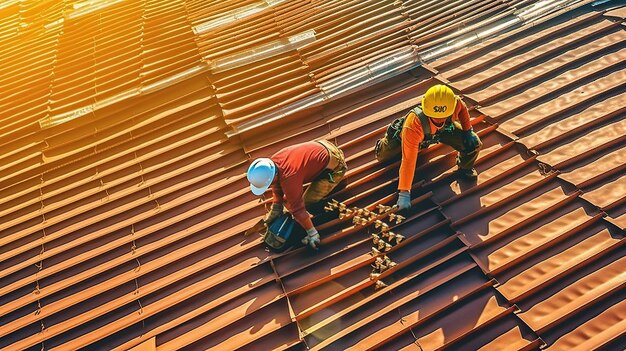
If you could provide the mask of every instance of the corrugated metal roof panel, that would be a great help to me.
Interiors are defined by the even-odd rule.
[[[417,69],[420,52],[509,17],[514,10],[538,3],[531,1],[418,2],[334,1],[125,1],[107,3],[18,2],[0,10],[9,14],[0,24],[0,55],[9,63],[0,80],[11,94],[0,99],[4,108],[0,176],[0,275],[6,284],[0,287],[0,349],[129,349],[151,339],[157,349],[316,349],[514,349],[615,347],[624,341],[621,324],[605,325],[619,316],[623,304],[624,204],[622,153],[624,42],[621,9],[604,14],[589,5],[532,26],[522,26]],[[404,240],[385,239],[373,244],[376,225],[322,212],[314,216],[324,245],[318,254],[298,248],[283,254],[268,254],[256,235],[242,236],[264,212],[267,201],[258,202],[249,192],[245,174],[249,158],[268,155],[287,145],[319,138],[332,138],[345,152],[348,164],[347,185],[332,196],[341,202],[373,211],[394,201],[399,160],[379,165],[371,150],[388,123],[416,104],[430,85],[448,81],[468,102],[473,125],[485,144],[476,165],[480,175],[474,183],[458,179],[454,173],[456,152],[442,144],[421,152],[413,188],[413,206],[403,222],[393,223],[388,212],[376,215]],[[390,264],[372,276],[379,259]],[[37,83],[26,93],[33,76]],[[241,134],[229,133],[242,125]]]

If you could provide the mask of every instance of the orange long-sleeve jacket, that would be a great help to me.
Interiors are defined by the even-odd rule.
[[[414,112],[410,112],[406,119],[401,133],[402,147],[402,159],[399,174],[399,181],[398,190],[403,191],[410,191],[413,181],[420,144],[424,139],[424,132],[418,116]],[[469,113],[467,107],[463,101],[458,99],[451,120],[460,122],[462,129],[466,131],[471,128]],[[444,126],[439,126],[435,125],[429,117],[430,127],[433,135]]]

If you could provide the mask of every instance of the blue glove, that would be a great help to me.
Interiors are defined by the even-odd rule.
[[[468,129],[470,130],[464,131],[463,132],[463,144],[467,153],[475,150],[478,147],[479,143],[479,139],[476,133],[473,132],[473,128]]]
[[[401,211],[402,210],[407,209],[411,207],[411,195],[409,191],[400,191],[398,195],[397,205]]]
[[[302,238],[302,243],[306,245],[309,245],[312,249],[317,250],[319,249],[320,242],[320,238],[319,234],[315,228],[314,227],[312,228],[307,230],[307,236],[305,236],[303,240]]]

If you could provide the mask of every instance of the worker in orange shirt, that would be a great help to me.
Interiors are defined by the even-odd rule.
[[[422,98],[422,102],[405,116],[394,121],[387,129],[385,136],[377,141],[375,148],[376,159],[381,162],[392,158],[401,152],[402,158],[399,174],[398,197],[397,204],[400,209],[408,209],[411,205],[411,189],[419,150],[440,142],[449,145],[459,152],[457,159],[458,171],[459,175],[465,178],[476,178],[477,174],[474,165],[482,145],[479,136],[473,131],[470,121],[468,109],[463,101],[446,85],[439,84],[429,88]]]

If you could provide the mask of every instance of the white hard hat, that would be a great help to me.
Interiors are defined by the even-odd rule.
[[[247,179],[249,180],[252,193],[258,196],[263,194],[270,186],[272,182],[275,175],[276,166],[272,160],[268,158],[258,158],[252,162],[248,169],[247,175]]]

